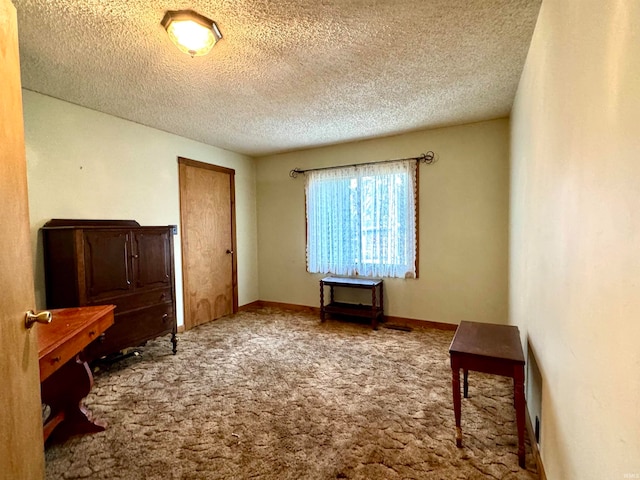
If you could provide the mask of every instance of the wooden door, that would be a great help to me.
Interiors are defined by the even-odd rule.
[[[15,479],[38,479],[44,477],[44,458],[37,341],[35,329],[27,330],[24,323],[25,312],[35,308],[35,302],[28,209],[25,151],[16,18],[16,12],[10,0],[0,0],[0,76],[2,83],[0,90],[0,198],[2,225],[0,229],[0,374],[2,385],[0,392],[0,477]]]
[[[178,158],[179,170],[183,267],[183,280],[185,329],[189,329],[237,311],[238,306],[237,289],[235,217],[235,201],[234,170],[182,158]]]

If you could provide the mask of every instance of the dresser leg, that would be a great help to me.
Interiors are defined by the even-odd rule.
[[[174,355],[177,353],[177,345],[178,341],[177,336],[175,331],[172,332],[171,340],[172,346],[173,344],[172,351]]]

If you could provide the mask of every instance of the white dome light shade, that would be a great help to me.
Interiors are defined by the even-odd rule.
[[[215,22],[191,10],[184,10],[180,11],[167,11],[161,23],[166,30],[173,43],[182,51],[192,56],[202,56],[207,54],[222,36]]]

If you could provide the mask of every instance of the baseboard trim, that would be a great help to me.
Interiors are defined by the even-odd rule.
[[[261,307],[262,303],[261,301],[257,300],[241,306],[239,306],[237,311],[240,312],[246,311],[250,311],[254,309],[259,308]]]
[[[415,328],[431,328],[452,331],[456,331],[457,325],[455,324],[446,323],[392,316],[385,316],[385,323],[406,327]],[[319,314],[321,308],[303,305],[277,302],[258,300],[239,307],[238,311],[250,311],[259,308],[281,308],[281,309]]]
[[[454,324],[424,320],[407,318],[403,317],[389,316],[385,315],[385,323],[390,324],[413,328],[427,328],[451,331],[455,331],[458,325]]]
[[[528,433],[533,456],[536,463],[537,470],[540,480],[545,480],[547,479],[542,460],[538,447],[536,440],[533,425],[529,413],[528,408],[525,409],[526,413],[526,428]]]
[[[319,307],[313,307],[304,305],[276,302],[258,300],[239,307],[239,311],[249,311],[254,310],[260,308],[278,308],[288,310],[318,314],[319,315],[320,311]]]

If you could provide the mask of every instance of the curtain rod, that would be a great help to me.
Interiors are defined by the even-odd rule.
[[[419,163],[432,164],[436,161],[435,155],[433,151],[429,151],[417,157],[413,157],[373,162],[335,166],[324,167],[305,169],[296,168],[291,170],[289,174],[290,178],[297,178],[298,174],[313,171],[325,170],[341,168],[362,166],[363,165],[367,165],[387,163],[408,160],[415,160]]]

